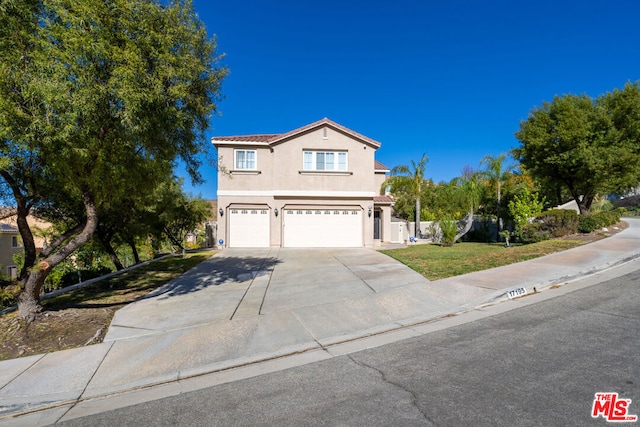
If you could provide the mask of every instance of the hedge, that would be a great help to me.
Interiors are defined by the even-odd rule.
[[[580,217],[579,226],[579,231],[582,233],[590,233],[599,229],[613,225],[620,221],[620,210],[613,210],[611,211],[603,211]]]

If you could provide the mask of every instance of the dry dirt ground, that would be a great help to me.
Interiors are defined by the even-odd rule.
[[[0,317],[0,360],[8,359],[84,346],[101,342],[107,330],[116,310],[138,299],[151,291],[149,286],[135,291],[129,288],[119,289],[114,289],[108,302],[101,300],[87,300],[79,304],[74,304],[70,306],[46,307],[34,322],[28,326],[14,312]],[[627,227],[627,223],[621,222],[605,231],[600,231],[588,234],[578,234],[565,237],[565,239],[579,240],[588,243],[607,237],[618,232]]]
[[[115,311],[127,304],[149,293],[149,288],[138,292],[127,290],[120,295],[120,302],[103,304],[89,301],[85,304],[77,304],[71,307],[45,307],[34,322],[27,326],[18,316],[16,311],[0,317],[0,360],[10,359],[25,356],[44,353],[83,346],[101,342],[114,315]]]

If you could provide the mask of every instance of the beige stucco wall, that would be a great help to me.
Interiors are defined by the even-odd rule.
[[[376,172],[374,176],[374,187],[377,195],[384,195],[385,193],[385,189],[383,186],[384,182],[388,179],[388,175],[384,173],[378,172]]]
[[[306,133],[289,140],[282,141],[271,147],[266,147],[243,145],[243,149],[256,149],[257,174],[234,171],[234,147],[218,146],[219,162],[221,166],[218,179],[218,191],[254,191],[265,190],[297,192],[312,190],[317,192],[336,191],[353,191],[379,194],[379,188],[373,174],[375,148],[368,144],[362,143],[328,127]],[[303,171],[303,152],[305,150],[348,151],[348,172],[311,172]],[[230,175],[223,172],[231,171]]]

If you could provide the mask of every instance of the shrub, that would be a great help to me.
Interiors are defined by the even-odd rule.
[[[601,228],[598,220],[594,216],[589,215],[580,217],[579,228],[580,233],[590,233],[600,228]]]
[[[542,241],[547,240],[551,238],[551,234],[547,231],[543,230],[542,223],[540,222],[534,222],[525,225],[520,229],[519,236],[521,243],[525,244],[536,243]]]
[[[83,282],[84,281],[103,276],[112,272],[110,268],[104,267],[97,267],[99,268],[85,269],[80,270],[80,276]],[[69,271],[63,274],[60,280],[60,287],[64,288],[79,283],[79,278],[78,271],[74,270],[75,271]]]
[[[609,211],[601,211],[593,214],[580,217],[579,230],[582,233],[589,233],[605,227],[615,224],[620,221],[620,212],[617,210],[613,210]]]
[[[559,237],[571,234],[574,234],[578,232],[579,221],[579,217],[577,212],[573,210],[557,209],[544,212],[537,217],[543,222],[543,230],[549,233],[554,237]]]
[[[0,286],[0,310],[4,309],[17,304],[17,299],[19,292],[20,287],[12,285],[6,286]]]
[[[450,218],[445,217],[439,221],[439,225],[442,232],[442,246],[452,246],[455,242],[455,238],[457,234],[458,230],[456,221]]]

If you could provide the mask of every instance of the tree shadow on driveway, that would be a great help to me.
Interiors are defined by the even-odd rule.
[[[219,257],[215,256],[204,261],[182,275],[172,280],[163,286],[140,299],[146,299],[158,297],[165,299],[174,296],[190,294],[214,286],[220,286],[226,283],[239,283],[252,281],[257,277],[271,274],[274,267],[283,261],[273,257]]]

